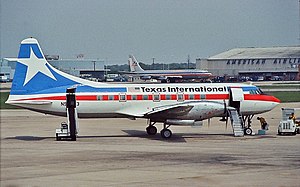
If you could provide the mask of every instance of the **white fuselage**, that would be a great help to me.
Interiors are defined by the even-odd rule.
[[[223,104],[229,105],[229,87],[242,87],[246,85],[234,84],[197,84],[161,84],[157,85],[149,84],[128,84],[118,85],[101,84],[102,87],[124,88],[125,92],[80,92],[80,88],[76,95],[78,116],[81,118],[124,117],[143,117],[143,115],[156,107],[172,105],[182,103],[197,101],[214,101]],[[65,92],[50,94],[44,94],[24,95],[20,96],[16,95],[12,95],[7,102],[8,103],[44,113],[62,116],[66,116],[65,96]],[[272,96],[257,94],[252,94],[248,90],[243,91],[244,97],[240,102],[240,112],[245,115],[258,114],[271,110],[280,102]],[[258,88],[246,86],[249,90]]]

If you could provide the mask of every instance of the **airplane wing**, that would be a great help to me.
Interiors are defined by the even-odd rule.
[[[171,105],[157,107],[150,109],[142,111],[139,109],[135,107],[136,108],[126,108],[122,110],[120,110],[116,113],[121,114],[130,117],[139,117],[137,118],[144,117],[149,117],[161,115],[166,115],[170,116],[174,115],[178,116],[187,114],[193,107],[192,105],[188,105],[183,103],[179,104]]]
[[[152,111],[149,112],[144,115],[148,117],[155,116],[161,116],[159,115],[170,116],[174,115],[178,116],[185,115],[194,107],[193,105],[185,104],[178,104],[174,105],[158,107],[153,108]]]
[[[123,110],[116,112],[118,113],[130,117],[128,118],[142,117],[150,119],[169,119],[190,118],[200,120],[207,119],[213,117],[219,116],[224,114],[224,112],[225,108],[223,103],[216,102],[212,101],[197,101],[193,102],[187,102],[169,105],[167,105],[151,108],[144,108],[144,110],[140,108],[133,106],[129,108],[124,108]]]

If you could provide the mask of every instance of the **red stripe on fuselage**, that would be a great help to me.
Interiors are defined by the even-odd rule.
[[[244,96],[244,100],[249,100],[264,101],[275,102],[280,103],[280,100],[273,96],[269,95],[265,95],[245,94]]]
[[[206,97],[205,98],[209,100],[219,100],[228,99],[229,98],[229,94],[206,94]]]

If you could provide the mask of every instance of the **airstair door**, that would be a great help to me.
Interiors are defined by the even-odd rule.
[[[244,94],[242,88],[230,88],[230,92],[229,95],[230,93],[229,102],[229,106],[236,108],[239,113],[240,110],[240,105],[241,107],[240,103],[244,100]]]

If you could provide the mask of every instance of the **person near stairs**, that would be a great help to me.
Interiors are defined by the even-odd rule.
[[[261,129],[264,130],[268,130],[268,126],[269,126],[265,119],[266,118],[261,117],[257,117],[257,120],[259,120],[261,124]]]

